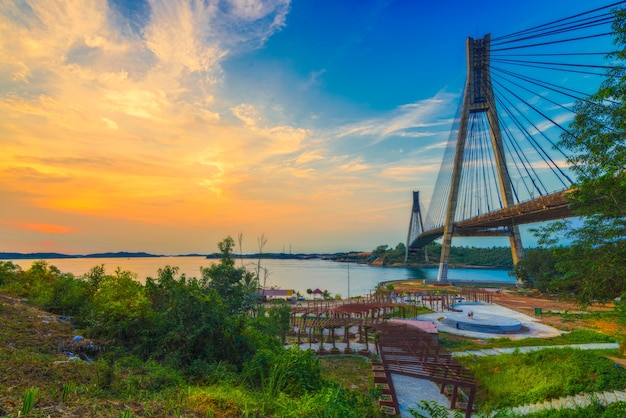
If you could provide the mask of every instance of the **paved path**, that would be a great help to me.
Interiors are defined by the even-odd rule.
[[[615,391],[596,392],[579,395],[569,396],[537,403],[519,406],[512,408],[510,412],[521,416],[553,409],[575,409],[579,407],[586,407],[591,405],[596,402],[606,406],[612,403],[619,402],[626,402],[626,391],[615,390]]]
[[[474,355],[478,357],[502,354],[511,354],[516,352],[525,353],[533,352],[550,348],[573,348],[583,350],[611,350],[620,348],[618,343],[591,343],[589,344],[574,344],[550,346],[533,346],[510,348],[496,348],[480,350],[471,350],[460,352],[454,352],[451,354],[455,357],[469,356]]]

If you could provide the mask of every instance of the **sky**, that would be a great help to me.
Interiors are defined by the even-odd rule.
[[[160,254],[210,253],[217,251],[217,243],[227,236],[243,235],[243,252],[258,252],[258,237],[267,238],[263,252],[312,252],[369,251],[384,243],[393,246],[406,240],[414,189],[419,191],[428,204],[465,80],[465,38],[502,35],[598,7],[596,0],[461,1],[379,0],[137,0],[33,0],[0,2],[0,251],[83,254],[110,251],[143,251]]]

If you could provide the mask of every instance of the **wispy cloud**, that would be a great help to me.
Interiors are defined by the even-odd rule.
[[[420,137],[429,137],[437,135],[441,130],[432,128],[449,127],[452,121],[448,119],[441,119],[441,115],[447,115],[452,104],[458,99],[458,95],[440,91],[435,97],[399,107],[389,114],[349,125],[340,129],[338,136],[342,137],[355,135],[373,137],[373,143],[380,142],[391,136]]]

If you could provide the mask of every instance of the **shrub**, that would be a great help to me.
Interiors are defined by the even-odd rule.
[[[4,286],[8,286],[8,285],[16,282],[19,278],[22,273],[21,267],[11,262],[0,261],[0,287]]]
[[[280,391],[289,395],[299,396],[309,392],[321,390],[323,383],[321,369],[318,361],[311,350],[301,351],[297,346],[286,349],[273,350],[265,349],[259,350],[253,358],[245,364],[242,374],[244,380],[254,387],[262,390],[271,396],[276,396]]]
[[[143,287],[136,279],[136,275],[127,271],[117,270],[114,276],[104,276],[93,298],[93,314],[91,318],[91,323],[95,331],[108,338],[114,338],[120,341],[130,340],[138,329],[138,323],[148,317],[150,310],[150,304],[143,291]]]

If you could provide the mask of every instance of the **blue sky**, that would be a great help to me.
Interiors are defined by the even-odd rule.
[[[3,195],[0,251],[52,251],[75,253],[125,250],[171,254],[215,251],[215,244],[228,235],[245,234],[244,251],[255,252],[257,239],[262,233],[269,239],[265,251],[280,251],[290,245],[295,252],[370,250],[381,244],[394,245],[406,239],[413,190],[420,190],[427,201],[431,193],[465,79],[465,41],[468,36],[501,35],[598,7],[598,1],[366,1],[225,0],[221,1],[21,1],[0,0],[0,160],[0,191]]]

